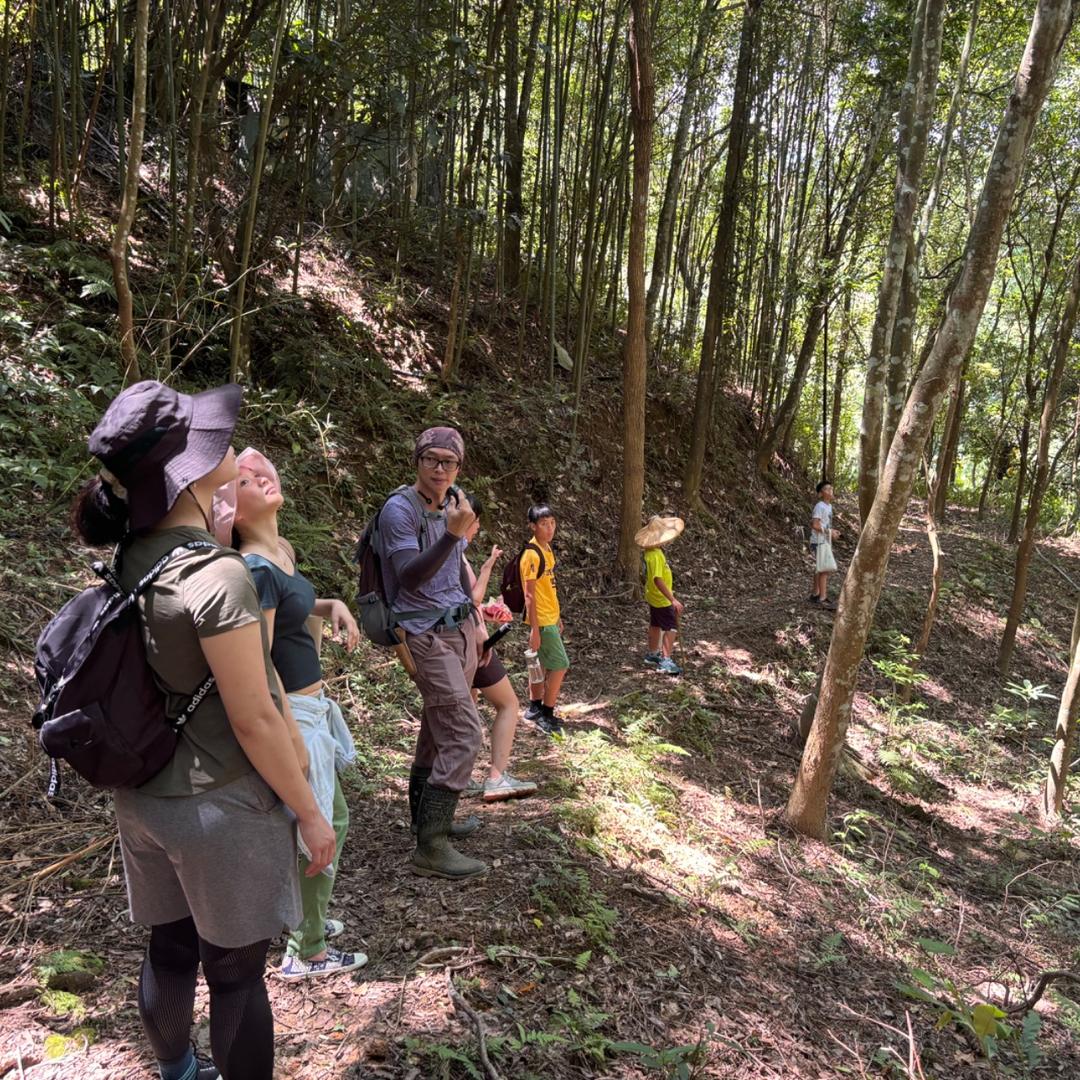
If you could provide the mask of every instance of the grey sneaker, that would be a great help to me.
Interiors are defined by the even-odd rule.
[[[680,675],[683,669],[669,657],[661,658],[657,668],[659,672],[671,675]]]
[[[316,961],[306,961],[297,956],[287,955],[283,960],[278,972],[278,977],[287,981],[295,981],[339,973],[358,968],[367,963],[368,957],[362,953],[343,953],[331,948],[327,952],[326,958]]]
[[[536,722],[543,712],[542,705],[538,703],[530,702],[523,714],[524,718],[529,721]]]
[[[485,783],[472,779],[471,778],[462,793],[463,798],[477,797],[482,795],[485,790]]]
[[[542,710],[534,722],[538,729],[545,734],[550,735],[560,735],[564,734],[563,721],[552,713],[550,715]]]
[[[661,654],[653,652],[646,652],[643,657],[643,661],[646,666],[658,666],[662,658]]]
[[[532,782],[519,780],[508,773],[504,771],[497,780],[486,779],[483,786],[483,801],[498,801],[513,798],[526,797],[535,793],[538,786]]]

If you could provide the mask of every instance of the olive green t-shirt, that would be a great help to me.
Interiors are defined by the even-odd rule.
[[[256,622],[261,623],[265,677],[276,704],[280,705],[267,634],[254,584],[244,561],[238,553],[215,544],[214,548],[180,552],[171,560],[140,599],[148,662],[167,697],[166,709],[171,718],[179,715],[210,673],[199,640]],[[187,796],[219,787],[252,771],[253,767],[235,737],[215,684],[183,727],[173,759],[139,790],[157,796]],[[204,529],[180,526],[139,536],[123,552],[119,577],[124,588],[132,588],[162,555],[189,541],[215,542]]]

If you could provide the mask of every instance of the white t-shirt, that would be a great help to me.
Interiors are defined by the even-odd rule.
[[[831,543],[831,536],[830,532],[832,525],[833,510],[832,505],[820,499],[814,507],[812,513],[812,522],[815,518],[820,521],[822,530],[820,533],[812,529],[811,544],[817,544],[825,541]]]

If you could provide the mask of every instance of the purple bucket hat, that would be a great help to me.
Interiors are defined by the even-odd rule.
[[[113,400],[90,437],[87,448],[127,490],[131,528],[138,531],[151,527],[169,512],[184,489],[214,470],[223,460],[229,448],[239,411],[243,389],[232,383],[190,396],[154,380],[145,380],[126,389]]]
[[[465,451],[464,440],[460,433],[454,428],[446,426],[437,426],[426,429],[417,437],[414,448],[413,459],[415,464],[424,452],[433,448],[443,449],[454,453],[458,458],[460,463],[464,463]]]

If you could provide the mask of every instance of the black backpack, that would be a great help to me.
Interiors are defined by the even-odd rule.
[[[411,619],[447,615],[444,609],[434,609],[393,613],[392,608],[395,596],[388,593],[383,572],[384,549],[379,524],[382,512],[392,498],[401,494],[411,503],[418,516],[417,542],[421,551],[426,547],[425,518],[431,514],[413,487],[403,484],[393,491],[365,527],[357,544],[354,557],[359,567],[357,604],[362,632],[373,644],[383,647],[394,647],[400,643],[397,628],[399,622]],[[451,489],[452,497],[458,499],[455,489]]]
[[[503,572],[501,584],[501,592],[503,600],[509,610],[517,614],[523,614],[526,609],[525,593],[520,573],[520,560],[524,553],[530,550],[536,552],[539,558],[538,581],[547,570],[546,560],[542,550],[536,543],[526,542],[519,551],[516,558],[507,563]]]
[[[128,593],[121,588],[115,559],[112,568],[99,561],[92,567],[103,583],[87,588],[63,606],[38,637],[35,656],[35,671],[42,697],[32,720],[41,746],[50,757],[49,799],[60,795],[61,779],[57,760],[62,759],[93,786],[105,788],[138,787],[164,768],[174,753],[181,730],[215,683],[213,674],[198,688],[178,717],[167,715],[165,697],[147,661],[137,600],[173,558],[186,550],[223,549],[211,541],[192,541],[179,546],[161,557]]]

